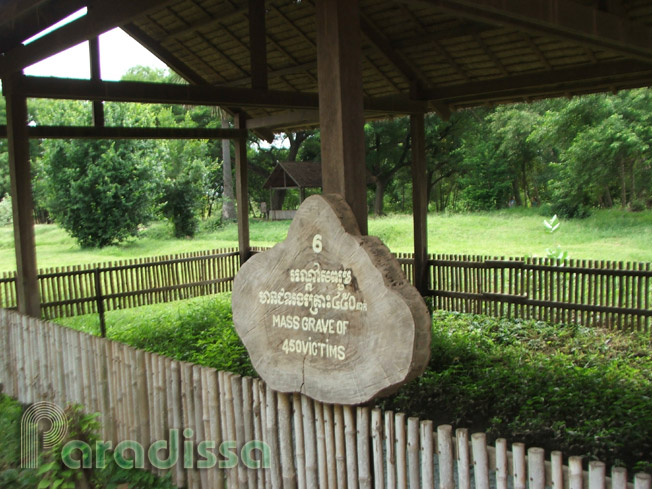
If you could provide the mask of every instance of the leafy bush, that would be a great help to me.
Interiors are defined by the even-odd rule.
[[[134,347],[161,354],[180,360],[247,375],[255,375],[248,354],[233,327],[230,299],[230,294],[223,294],[215,296],[200,298],[187,302],[181,306],[177,304],[168,304],[164,307],[155,306],[146,312],[144,308],[139,309],[138,314],[131,314],[128,321],[123,314],[114,322],[111,313],[107,314],[107,333],[109,338],[126,343]]]
[[[565,218],[585,219],[591,215],[591,208],[572,198],[561,198],[552,203],[550,207],[552,212],[553,213]]]
[[[140,225],[146,222],[151,215],[155,188],[149,167],[142,162],[142,154],[130,144],[123,142],[106,142],[60,141],[58,145],[49,147],[46,160],[46,170],[48,178],[49,207],[55,219],[83,247],[103,247],[136,235]]]
[[[584,455],[613,464],[625,464],[630,470],[652,468],[652,362],[650,337],[587,328],[576,325],[551,325],[541,322],[487,318],[483,316],[439,312],[435,314],[430,365],[424,375],[404,387],[392,398],[381,402],[384,407],[444,423],[484,430],[494,438],[502,437],[547,449],[562,449],[566,455]]]

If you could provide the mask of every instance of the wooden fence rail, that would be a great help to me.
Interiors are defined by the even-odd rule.
[[[603,326],[615,328],[650,331],[652,319],[652,271],[649,263],[631,263],[584,260],[567,260],[563,262],[540,258],[516,259],[512,258],[457,255],[436,255],[429,260],[431,291],[435,308],[448,310],[562,323],[577,323],[587,326]]]
[[[605,463],[591,460],[585,472],[581,458],[571,456],[566,467],[561,452],[544,453],[542,449],[514,442],[510,452],[504,438],[488,446],[486,435],[461,428],[454,431],[449,425],[435,427],[431,421],[363,406],[359,407],[322,404],[302,395],[275,393],[261,381],[175,360],[5,310],[0,311],[0,381],[6,394],[26,404],[47,400],[61,407],[74,403],[83,405],[88,412],[100,412],[103,442],[136,441],[147,454],[155,441],[166,441],[174,447],[173,429],[178,434],[179,460],[163,470],[146,461],[145,468],[161,475],[170,471],[175,484],[192,489],[315,489],[418,489],[490,489],[652,489],[650,475],[641,473],[633,475],[631,483],[624,468],[613,467],[608,478]],[[208,452],[215,454],[223,442],[234,442],[225,450],[238,455],[241,461],[230,469],[216,465],[200,468],[199,462],[209,460]],[[261,443],[252,458],[263,461],[262,453],[269,454],[267,468],[256,468],[240,456],[253,440]],[[161,451],[160,458],[166,458],[169,452]]]
[[[66,317],[172,301],[221,292],[230,291],[233,279],[239,267],[239,257],[237,249],[223,249],[177,255],[146,258],[108,263],[43,269],[39,271],[38,280],[44,318]],[[0,280],[0,307],[11,309],[16,308],[15,276],[13,272],[4,274]]]
[[[649,263],[631,263],[583,260],[567,260],[563,263],[541,258],[518,259],[511,258],[459,255],[430,255],[430,293],[436,309],[520,318],[648,331],[652,325],[652,270]],[[38,276],[44,318],[71,316],[170,301],[231,290],[232,281],[240,265],[236,248],[128,261],[109,264],[66,267],[42,270]],[[0,308],[16,308],[15,275],[5,273],[0,280]],[[413,275],[413,254],[398,253],[397,257],[409,280]],[[253,248],[252,252],[260,252],[265,248]]]

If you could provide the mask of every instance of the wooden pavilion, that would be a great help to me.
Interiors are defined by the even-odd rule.
[[[306,199],[306,189],[322,187],[321,164],[312,162],[279,162],[263,185],[263,189],[278,190],[299,189],[300,202]],[[297,210],[289,210],[275,209],[270,205],[269,216],[270,220],[292,219]]]
[[[0,4],[0,74],[7,103],[7,127],[0,129],[9,141],[20,312],[38,317],[39,299],[33,225],[28,138],[233,138],[236,143],[236,185],[238,202],[247,203],[246,137],[249,130],[268,140],[274,131],[318,123],[321,129],[323,192],[342,194],[353,210],[362,232],[367,233],[363,123],[366,118],[408,113],[411,121],[414,193],[415,281],[419,290],[426,290],[426,199],[424,114],[435,110],[443,119],[459,108],[647,86],[652,82],[652,0],[18,0],[6,0]],[[104,127],[102,101],[220,105],[234,115],[235,129],[204,130]],[[188,85],[101,81],[97,36],[118,25],[188,81]],[[93,100],[94,123],[92,127],[31,127],[27,126],[27,98],[31,97]],[[26,77],[21,69],[83,41],[89,41],[92,79],[78,80]],[[247,205],[238,205],[241,260],[249,256]],[[28,44],[22,42],[85,6],[86,15]]]

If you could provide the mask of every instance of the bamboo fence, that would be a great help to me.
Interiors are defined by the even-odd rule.
[[[102,436],[104,442],[136,441],[147,450],[155,441],[168,440],[169,429],[179,429],[182,451],[179,462],[164,470],[148,465],[144,467],[160,475],[169,471],[175,484],[190,489],[222,488],[273,489],[382,489],[435,489],[546,489],[652,489],[650,474],[639,473],[630,478],[624,468],[613,467],[608,478],[605,463],[590,461],[586,472],[580,457],[570,457],[567,466],[558,450],[547,454],[541,449],[514,442],[510,450],[504,438],[489,446],[486,435],[445,425],[435,427],[431,421],[363,406],[358,407],[322,404],[302,395],[275,393],[261,381],[175,360],[5,310],[0,310],[0,379],[5,393],[26,404],[46,400],[63,407],[71,403],[82,404],[88,412],[101,412]],[[233,441],[238,453],[252,440],[262,441],[269,449],[268,468],[254,468],[241,462],[231,468],[198,468],[197,461],[207,459],[196,450],[203,441],[214,441],[217,447],[224,441]]]
[[[564,323],[572,323],[649,332],[652,325],[652,270],[649,263],[632,263],[584,260],[567,260],[563,262],[538,258],[523,259],[460,255],[431,255],[429,261],[431,296],[436,309]],[[236,249],[225,249],[179,255],[148,258],[107,264],[57,268],[40,270],[39,285],[42,303],[42,314],[45,319],[96,313],[102,318],[105,311],[171,301],[231,290],[233,278],[239,269],[239,256]],[[0,279],[0,308],[16,308],[15,273],[4,273]],[[397,257],[409,280],[413,278],[413,255],[400,253]],[[265,248],[252,248],[252,252],[263,252]]]

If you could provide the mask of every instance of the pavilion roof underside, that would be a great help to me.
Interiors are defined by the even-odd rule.
[[[360,0],[363,92],[368,99],[401,100],[410,98],[427,102],[427,109],[444,113],[471,106],[524,101],[602,91],[614,91],[652,84],[652,0]],[[121,24],[124,29],[192,84],[248,88],[252,84],[249,15],[249,2],[233,0],[167,0],[153,5]],[[265,30],[268,89],[273,91],[317,93],[317,53],[315,0],[268,0],[265,4]],[[45,18],[52,0],[22,0],[34,6],[23,8],[1,26],[0,51],[10,52],[15,42],[7,32],[20,27],[41,8]],[[252,117],[262,118],[288,110],[278,107],[250,107],[245,110]],[[77,0],[64,0],[72,9]]]

